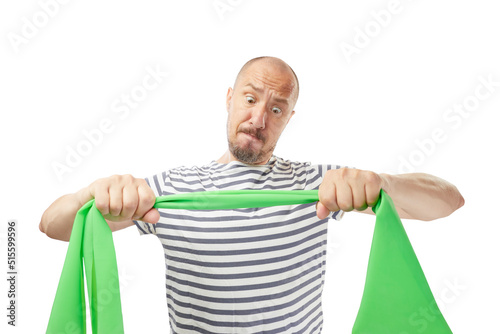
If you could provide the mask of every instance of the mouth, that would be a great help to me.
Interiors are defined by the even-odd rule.
[[[262,136],[256,133],[252,133],[241,131],[240,133],[242,134],[251,140],[253,140],[263,142],[263,140]]]
[[[258,137],[254,134],[246,132],[241,132],[245,135],[251,137],[251,138],[258,139]]]

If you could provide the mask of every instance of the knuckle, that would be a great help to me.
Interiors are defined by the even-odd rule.
[[[116,198],[110,198],[109,209],[110,213],[114,215],[118,215],[121,212],[123,203],[122,202],[120,199]]]
[[[125,183],[132,183],[134,181],[134,177],[130,174],[125,174],[121,176],[122,181]]]
[[[119,183],[128,184],[132,182],[133,182],[134,178],[132,175],[128,174],[122,174],[124,175],[117,174],[115,174],[111,176],[106,179],[111,183]]]
[[[153,205],[156,199],[156,196],[154,192],[144,179],[136,179],[139,184],[137,188],[138,193],[141,203]]]
[[[137,202],[133,200],[127,200],[123,202],[123,209],[127,211],[131,211],[136,209],[137,205]]]
[[[121,205],[113,204],[111,206],[110,204],[110,209],[109,211],[111,215],[116,216],[120,215],[122,209]]]
[[[108,209],[108,203],[107,203],[103,200],[100,198],[95,198],[95,202],[94,202],[96,207],[100,212],[104,212],[107,213]]]
[[[344,211],[351,211],[353,209],[351,201],[341,199],[337,201],[339,208],[343,210]]]
[[[90,187],[93,192],[98,191],[99,191],[103,188],[105,188],[108,184],[109,183],[108,178],[100,178],[96,180],[90,185]]]
[[[365,173],[365,179],[366,183],[375,184],[379,183],[380,179],[380,177],[376,173],[369,171]]]
[[[320,185],[318,189],[318,193],[319,199],[321,202],[321,198],[324,197],[325,192],[327,187],[327,181],[326,183],[324,179],[323,181]]]
[[[338,204],[336,200],[332,197],[328,197],[321,200],[322,204],[331,211],[336,211],[338,207]]]
[[[138,186],[145,186],[150,189],[149,185],[148,184],[145,179],[141,178],[136,178],[135,181]]]
[[[152,192],[146,196],[143,200],[144,205],[149,208],[152,207],[155,203],[156,198],[153,192]]]
[[[363,210],[367,208],[367,205],[365,201],[358,201],[354,203],[354,209],[359,210]]]
[[[380,190],[376,191],[371,191],[367,193],[367,197],[366,201],[369,206],[372,206],[376,204],[379,198],[380,192]]]
[[[346,182],[345,181],[354,176],[355,177],[357,173],[357,170],[346,167],[342,167],[342,168],[336,170],[332,170],[332,177],[333,181],[337,182],[342,181]]]
[[[342,178],[346,178],[351,172],[351,170],[350,169],[346,167],[343,167],[339,169],[339,173],[338,173]]]
[[[375,206],[376,202],[377,204],[377,199],[378,198],[375,197],[367,199],[367,207],[371,207]]]
[[[337,179],[342,175],[344,167],[339,169],[331,169],[325,172],[325,177],[329,177],[327,178],[332,179],[334,180]]]

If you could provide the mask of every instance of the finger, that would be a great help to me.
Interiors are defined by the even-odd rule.
[[[324,182],[320,185],[318,193],[319,202],[328,210],[331,211],[338,211],[339,209],[337,201],[336,192],[336,188],[335,183],[331,182]]]
[[[317,216],[319,219],[323,219],[327,218],[331,211],[325,206],[320,202],[317,202],[316,209]]]
[[[109,189],[109,213],[110,215],[115,217],[119,216],[122,210],[123,196],[123,186],[120,184],[116,184],[114,185],[112,184]]]
[[[357,181],[359,180],[355,180],[353,184],[351,184],[352,197],[353,207],[355,209],[361,211],[367,208],[366,197],[365,188],[365,184],[362,182]]]
[[[90,192],[93,197],[94,197],[95,201],[96,208],[100,211],[102,215],[108,215],[110,210],[109,205],[109,189],[107,184],[103,182],[95,182],[90,188]]]
[[[137,189],[138,197],[138,206],[134,214],[133,218],[142,220],[143,216],[154,206],[156,197],[152,189],[146,184],[140,184]]]
[[[137,187],[133,184],[129,184],[124,187],[122,192],[123,196],[122,207],[121,211],[120,216],[126,219],[130,218],[134,215],[136,211],[138,206],[139,198]]]
[[[342,210],[347,212],[348,211],[352,211],[353,209],[353,197],[352,190],[348,183],[344,181],[341,181],[337,183],[336,188],[336,194],[338,207]]]
[[[148,223],[155,224],[159,221],[160,217],[160,215],[157,209],[153,208],[149,210],[140,220],[145,222]]]
[[[378,201],[380,194],[381,187],[379,185],[372,183],[366,183],[365,187],[366,199],[367,204],[369,207],[373,207]]]

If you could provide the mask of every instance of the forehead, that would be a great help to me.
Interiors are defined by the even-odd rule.
[[[242,88],[250,88],[261,91],[270,90],[284,97],[290,97],[293,93],[295,87],[295,83],[292,72],[285,67],[274,64],[258,62],[248,67],[241,75],[240,80],[238,80],[239,86]]]

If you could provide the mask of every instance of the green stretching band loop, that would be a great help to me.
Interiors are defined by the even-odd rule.
[[[452,333],[438,308],[390,197],[382,191],[380,199],[374,209],[377,217],[370,255],[365,286],[360,308],[353,329],[352,334],[361,334],[365,333],[378,334],[428,333],[437,334]],[[64,264],[52,309],[46,333],[50,334],[69,333],[86,333],[86,310],[83,267],[85,272],[92,328],[94,334],[117,334],[124,333],[116,258],[111,230],[92,200],[85,204],[76,215]],[[318,190],[281,191],[277,190],[226,190],[228,191],[198,192],[157,197],[154,207],[159,208],[199,210],[214,210],[263,207],[312,203],[318,201]],[[432,321],[420,322],[419,310],[426,307],[434,316]]]

